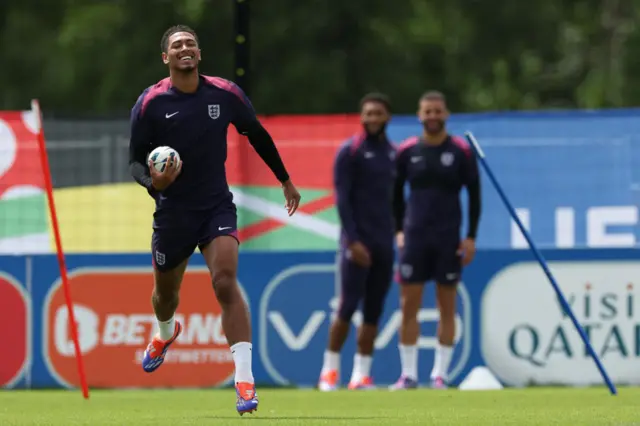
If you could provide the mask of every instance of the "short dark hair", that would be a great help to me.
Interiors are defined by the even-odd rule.
[[[383,105],[389,114],[391,111],[391,105],[390,100],[388,96],[382,93],[376,92],[372,92],[365,95],[360,101],[360,108],[361,110],[366,103],[370,102],[374,102],[379,103]]]
[[[193,35],[197,43],[199,44],[198,36],[194,30],[188,26],[184,25],[175,25],[166,30],[161,39],[161,48],[162,52],[166,52],[168,49],[168,41],[171,36],[176,33],[181,32],[185,32]]]
[[[446,98],[445,96],[442,92],[438,91],[432,90],[426,92],[421,96],[420,101],[420,102],[425,101],[435,101],[433,100],[441,101],[446,104]]]

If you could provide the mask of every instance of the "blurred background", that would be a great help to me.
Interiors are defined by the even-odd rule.
[[[250,92],[256,108],[263,114],[321,114],[354,112],[361,94],[374,88],[392,94],[397,113],[414,113],[417,95],[428,87],[436,87],[446,93],[453,112],[563,108],[595,108],[635,106],[640,95],[640,33],[637,28],[637,6],[634,1],[619,0],[560,2],[549,0],[521,3],[499,0],[489,3],[477,0],[347,2],[335,0],[282,1],[250,3],[247,19],[251,81]],[[1,7],[3,56],[1,108],[8,109],[24,108],[25,99],[40,98],[49,117],[100,115],[115,119],[128,112],[138,93],[167,73],[160,60],[160,38],[165,29],[178,22],[187,23],[199,33],[203,50],[202,72],[234,79],[236,15],[234,1],[181,0],[101,1],[72,0],[56,2],[55,7],[35,1],[3,0]]]
[[[369,90],[389,94],[395,114],[387,132],[395,143],[422,131],[415,115],[418,99],[426,90],[442,90],[453,113],[448,129],[456,135],[470,129],[477,136],[494,171],[536,243],[544,250],[581,321],[593,328],[593,343],[618,382],[639,383],[640,329],[634,281],[640,276],[638,257],[640,182],[640,35],[637,0],[525,1],[493,0],[403,1],[285,0],[256,1],[162,0],[63,0],[55,2],[5,0],[0,3],[0,153],[0,300],[16,300],[7,311],[25,329],[16,339],[12,362],[0,366],[0,383],[7,387],[53,387],[78,385],[45,189],[46,178],[36,140],[43,128],[56,206],[90,385],[104,387],[217,386],[228,382],[230,360],[210,352],[226,348],[219,327],[219,314],[200,255],[194,255],[184,290],[196,295],[181,304],[188,330],[179,357],[151,379],[142,375],[137,357],[153,327],[148,296],[151,289],[150,243],[153,202],[128,173],[129,112],[142,90],[168,75],[161,61],[160,39],[166,28],[181,22],[197,30],[202,50],[201,72],[234,80],[245,90],[275,141],[304,200],[300,212],[291,218],[284,217],[282,192],[247,142],[230,127],[227,171],[238,207],[241,240],[240,281],[251,304],[256,338],[255,376],[263,384],[313,386],[317,380],[331,312],[337,303],[335,257],[339,227],[331,186],[333,157],[339,145],[359,128],[358,101]],[[518,386],[532,383],[593,384],[600,378],[494,188],[483,174],[483,207],[476,260],[465,273],[460,295],[458,342],[451,375],[455,385],[475,366],[488,364],[503,384]],[[382,383],[392,383],[400,372],[397,351],[397,288],[392,288],[377,348],[383,361],[374,363],[374,375]],[[421,348],[421,374],[427,375],[433,361],[435,304],[431,293],[425,299]],[[209,379],[191,369],[204,362],[218,373]],[[105,360],[117,359],[131,370],[105,368]],[[30,107],[38,99],[44,122]],[[350,355],[344,357],[344,369],[350,369]],[[122,294],[136,301],[122,303]]]

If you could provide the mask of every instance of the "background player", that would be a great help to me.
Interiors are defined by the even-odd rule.
[[[444,126],[449,115],[444,96],[438,92],[428,92],[419,99],[418,117],[424,128],[422,136],[410,138],[399,147],[397,159],[397,174],[394,199],[398,246],[401,250],[400,267],[402,321],[399,347],[403,374],[392,389],[404,389],[417,387],[418,372],[416,343],[420,332],[417,317],[422,301],[424,282],[431,280],[436,280],[436,296],[440,319],[438,330],[438,341],[431,378],[432,387],[446,388],[447,373],[453,352],[455,329],[456,293],[462,267],[471,263],[475,253],[475,240],[480,214],[480,183],[476,159],[466,141],[450,136]],[[465,239],[460,241],[461,216],[460,189],[466,185],[469,199],[469,228]],[[406,215],[405,208],[404,187],[407,180],[411,188]]]
[[[324,362],[319,383],[320,390],[328,391],[337,389],[339,378],[340,353],[349,331],[351,318],[362,300],[363,322],[358,331],[358,349],[354,359],[353,371],[349,385],[350,389],[372,388],[373,384],[370,375],[374,345],[378,323],[392,278],[394,257],[393,248],[394,231],[392,201],[395,150],[388,140],[385,130],[390,117],[390,105],[387,96],[373,93],[364,97],[360,104],[363,131],[350,139],[340,149],[335,160],[334,181],[338,211],[342,229],[340,255],[341,292],[339,309],[331,325],[328,346],[324,355]]]
[[[130,165],[132,176],[156,199],[153,228],[152,247],[154,266],[154,287],[152,300],[160,332],[147,347],[142,364],[145,371],[154,372],[163,362],[167,350],[181,333],[182,325],[174,319],[179,300],[179,290],[189,257],[198,246],[211,273],[214,292],[222,309],[222,325],[234,359],[237,397],[237,409],[240,414],[254,411],[258,405],[251,365],[252,351],[250,322],[246,304],[242,297],[236,280],[238,257],[237,222],[236,209],[226,180],[227,128],[231,122],[242,134],[247,135],[251,144],[282,184],[289,214],[293,214],[298,207],[300,195],[291,182],[271,137],[258,121],[250,102],[239,87],[225,79],[200,75],[197,69],[201,54],[195,32],[187,26],[176,26],[167,30],[161,40],[163,62],[168,66],[170,77],[144,90],[133,108],[131,116]],[[180,154],[183,166],[178,168],[172,159],[162,174],[147,165],[147,154],[157,146],[170,146]]]

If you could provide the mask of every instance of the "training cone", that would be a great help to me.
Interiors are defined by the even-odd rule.
[[[503,386],[488,368],[483,366],[479,366],[472,369],[471,371],[459,386],[459,390],[499,390],[503,389]]]

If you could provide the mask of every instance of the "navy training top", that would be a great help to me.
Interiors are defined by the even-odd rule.
[[[337,208],[341,224],[342,244],[347,245],[358,240],[370,248],[392,249],[394,230],[393,203],[393,194],[395,171],[395,148],[386,137],[369,137],[363,132],[353,136],[342,145],[337,154],[334,164],[334,184]]]
[[[258,121],[251,102],[236,84],[222,78],[199,75],[200,83],[195,93],[184,93],[172,86],[170,78],[166,78],[144,90],[131,111],[130,160],[146,165],[148,161],[147,156],[155,147],[168,146],[178,151],[183,164],[181,173],[171,185],[160,193],[145,185],[156,201],[156,210],[168,209],[197,210],[211,209],[226,201],[233,202],[226,177],[225,162],[227,158],[227,131],[229,124],[233,124],[242,135]]]
[[[406,242],[437,242],[444,238],[449,241],[456,241],[460,238],[461,214],[460,192],[462,187],[466,185],[470,195],[470,219],[468,237],[475,238],[480,212],[479,174],[476,159],[471,149],[465,141],[456,137],[449,136],[441,145],[428,145],[419,137],[409,138],[399,146],[397,157],[397,172],[394,201],[397,230],[404,230]],[[410,189],[409,199],[405,203],[404,194],[405,181],[409,183]]]

